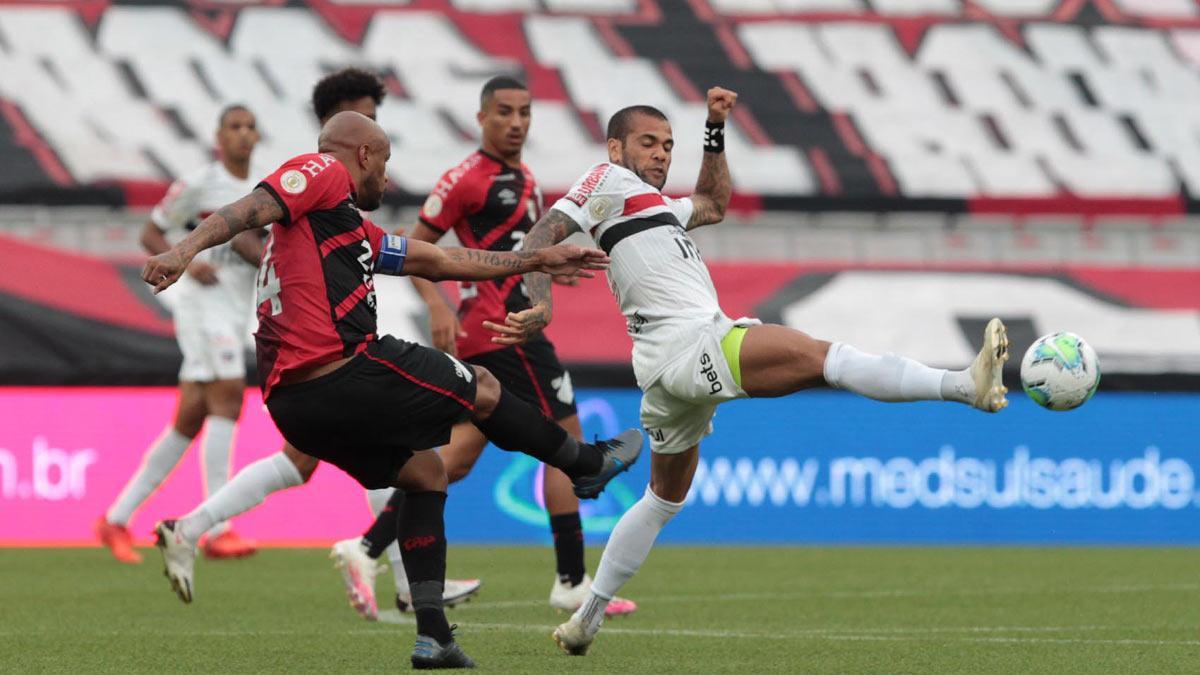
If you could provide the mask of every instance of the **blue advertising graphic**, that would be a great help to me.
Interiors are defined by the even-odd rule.
[[[941,403],[883,404],[835,391],[817,391],[774,400],[735,401],[719,408],[712,435],[702,443],[701,458],[686,509],[665,528],[659,541],[687,543],[943,543],[950,544],[1057,543],[1200,544],[1200,494],[1196,482],[1200,445],[1195,422],[1200,418],[1200,394],[1102,393],[1080,409],[1066,413],[1047,412],[1019,394],[1011,397],[1011,406],[998,415],[986,415],[961,405]],[[452,542],[549,542],[540,465],[528,458],[488,447],[470,478],[452,487],[446,517]],[[583,503],[584,526],[590,540],[603,541],[622,512],[642,495],[649,479],[649,448],[636,466],[613,483],[599,501]],[[607,436],[637,424],[639,392],[632,390],[582,390],[578,397],[585,434]]]

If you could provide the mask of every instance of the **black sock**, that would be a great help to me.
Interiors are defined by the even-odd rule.
[[[362,543],[366,546],[368,556],[373,559],[378,559],[392,542],[396,541],[399,525],[398,521],[402,514],[406,495],[402,489],[396,489],[383,509],[369,528],[362,537]]]
[[[493,412],[486,420],[474,422],[490,441],[503,450],[523,452],[550,466],[558,468],[572,478],[595,473],[602,467],[602,455],[594,446],[579,442],[572,438],[559,426],[529,404],[502,388],[499,400]]]
[[[432,637],[444,645],[453,638],[443,608],[443,596],[446,562],[446,541],[444,531],[445,492],[409,492],[399,523],[398,539],[405,568],[408,577],[413,606],[416,614],[418,634]]]
[[[560,580],[573,586],[582,582],[585,573],[584,560],[584,539],[580,514],[575,512],[564,514],[550,516],[550,525],[554,541],[558,575]]]

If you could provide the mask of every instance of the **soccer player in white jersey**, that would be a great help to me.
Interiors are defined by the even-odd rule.
[[[234,435],[245,387],[245,355],[258,261],[263,247],[257,233],[246,233],[227,244],[208,250],[193,262],[175,290],[172,307],[176,335],[183,357],[179,378],[179,398],[173,422],[147,451],[140,467],[107,512],[96,524],[96,534],[119,562],[140,563],[141,556],[133,547],[127,524],[137,508],[162,483],[203,427],[207,427],[202,451],[205,492],[212,493],[227,483]],[[252,190],[261,176],[251,168],[251,156],[259,138],[254,114],[242,105],[226,107],[220,114],[216,139],[221,158],[177,180],[151,214],[140,240],[151,255],[169,250],[168,238],[180,238],[211,213]],[[254,546],[220,522],[208,529],[203,551],[211,558],[239,557],[254,553]]]
[[[732,189],[724,151],[724,122],[737,101],[736,93],[714,86],[707,94],[708,116],[702,166],[693,195],[680,200],[662,196],[674,144],[670,125],[661,111],[642,105],[616,112],[607,128],[609,161],[595,166],[537,223],[523,241],[526,251],[551,245],[578,231],[588,231],[611,257],[608,281],[628,324],[633,343],[633,367],[642,392],[641,421],[652,441],[651,481],[643,497],[622,516],[607,543],[587,602],[553,633],[556,641],[568,654],[584,655],[600,628],[607,603],[640,568],[660,530],[682,508],[698,463],[699,443],[710,431],[716,405],[736,398],[781,396],[825,384],[882,401],[953,400],[995,413],[1007,405],[1000,374],[1009,349],[1004,326],[997,318],[987,324],[981,351],[968,370],[954,371],[934,369],[907,358],[866,354],[847,344],[819,340],[797,330],[748,319],[731,320],[721,311],[711,278],[686,230],[722,221]],[[525,275],[532,309],[508,315],[504,325],[490,324],[501,344],[518,344],[542,330],[552,318],[550,279],[543,274]]]

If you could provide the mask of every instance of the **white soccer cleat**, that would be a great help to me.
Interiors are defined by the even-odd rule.
[[[349,604],[366,620],[375,622],[378,618],[378,608],[374,590],[375,579],[380,567],[376,561],[370,558],[362,548],[359,539],[347,539],[335,543],[331,549],[330,558],[334,560],[335,567],[340,570]]]
[[[592,584],[590,576],[585,575],[582,582],[574,586],[570,586],[565,583],[556,574],[549,598],[549,605],[556,610],[574,613],[587,600]],[[607,605],[605,611],[605,617],[630,615],[637,610],[637,604],[631,600],[615,597]]]
[[[186,541],[180,534],[175,520],[164,520],[155,526],[156,546],[162,554],[164,565],[164,573],[179,598],[185,603],[191,603],[193,596],[193,586],[194,564],[198,548],[193,544]]]
[[[470,601],[480,590],[482,583],[481,579],[446,579],[444,583],[443,602],[445,608],[452,608],[462,603]],[[403,613],[409,611],[412,605],[411,596],[406,588],[403,593],[398,593],[396,597],[397,609]]]
[[[1004,323],[998,318],[993,318],[988,323],[985,329],[983,344],[979,353],[970,367],[969,372],[975,386],[975,397],[973,404],[977,409],[987,412],[997,412],[1009,405],[1006,396],[1007,390],[1002,381],[1003,367],[1009,356],[1009,344]]]
[[[569,619],[554,630],[552,637],[562,651],[569,655],[576,656],[585,656],[594,638],[594,634],[589,635],[584,625],[576,615],[572,615]]]

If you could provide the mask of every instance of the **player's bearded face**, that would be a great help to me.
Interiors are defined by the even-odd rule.
[[[371,211],[380,207],[382,199],[388,180],[386,173],[386,164],[390,156],[390,144],[381,148],[370,146],[365,158],[362,185],[358,191],[356,203],[357,207],[365,211]]]
[[[640,179],[661,191],[666,182],[672,158],[674,142],[670,126],[668,122],[639,114],[631,131],[625,138],[620,147],[620,156],[617,163],[634,172]]]
[[[503,156],[510,157],[520,153],[527,136],[531,121],[531,97],[528,91],[519,89],[500,89],[491,93],[485,101],[483,108],[477,115],[486,145]]]
[[[217,133],[217,142],[223,157],[239,162],[248,161],[260,137],[256,124],[256,117],[249,110],[235,109],[226,114]]]

